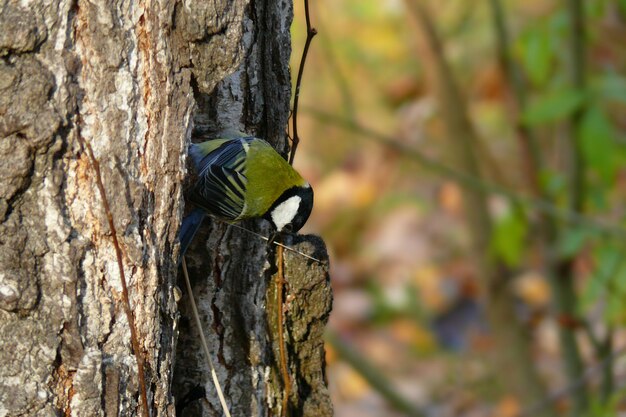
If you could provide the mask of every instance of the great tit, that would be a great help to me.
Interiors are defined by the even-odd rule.
[[[305,224],[311,212],[313,204],[313,191],[310,185],[266,141],[251,136],[242,136],[228,139],[215,139],[200,143],[190,145],[189,152],[198,176],[190,191],[189,200],[197,206],[183,221],[180,234],[181,256],[185,253],[206,214],[231,222],[251,218],[266,218],[277,232],[287,230],[296,232]]]

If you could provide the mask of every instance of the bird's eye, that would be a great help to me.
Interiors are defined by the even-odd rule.
[[[288,232],[292,232],[293,230],[293,225],[290,223],[289,223],[285,225],[283,229],[284,230]]]

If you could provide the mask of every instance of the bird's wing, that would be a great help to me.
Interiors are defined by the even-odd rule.
[[[184,218],[181,227],[179,234],[180,244],[180,254],[179,263],[182,258],[186,252],[194,237],[197,231],[200,227],[205,216],[205,211],[202,209],[196,208]]]
[[[199,173],[198,181],[194,188],[193,201],[213,214],[223,218],[233,220],[238,218],[244,210],[247,179],[245,175],[245,165],[248,147],[246,138],[225,140],[202,158],[197,158],[197,166]]]

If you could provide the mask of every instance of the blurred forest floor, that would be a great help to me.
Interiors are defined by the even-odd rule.
[[[597,0],[584,2],[522,1],[318,0],[311,3],[312,24],[317,30],[305,70],[300,99],[300,146],[294,164],[315,187],[315,209],[305,231],[321,234],[329,245],[335,301],[328,336],[328,375],[337,417],[414,415],[511,417],[525,415],[626,416],[626,333],[623,326],[626,321],[626,217],[626,1]],[[424,44],[424,24],[417,3],[425,4],[461,95],[461,110],[471,123],[471,152],[477,162],[478,172],[464,171],[458,143],[450,140],[455,119],[436,91],[440,69],[429,72],[429,65],[436,64],[436,50]],[[521,331],[532,336],[529,346],[504,346],[488,316],[500,282],[511,295],[508,304]],[[529,357],[531,366],[544,384],[545,398],[524,397],[507,386],[520,364],[512,355],[511,367],[496,359],[506,349]],[[292,74],[296,74],[306,34],[303,5],[297,0],[293,33]],[[489,226],[481,233],[468,209],[474,202]]]

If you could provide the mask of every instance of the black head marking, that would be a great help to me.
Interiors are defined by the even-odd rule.
[[[277,231],[284,231],[297,232],[302,228],[310,216],[313,206],[313,190],[307,183],[307,186],[299,186],[293,187],[283,192],[283,194],[279,197],[265,214],[263,217],[269,221]],[[294,197],[299,197],[299,204],[296,212],[292,219],[282,226],[277,224],[273,215],[276,215],[275,211],[280,205]]]

